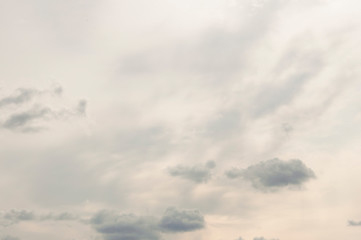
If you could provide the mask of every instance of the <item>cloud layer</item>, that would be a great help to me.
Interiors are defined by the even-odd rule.
[[[360,16],[361,2],[356,0],[181,0],[136,0],[128,1],[106,0],[78,0],[66,1],[18,0],[0,2],[0,25],[2,33],[0,40],[0,194],[0,238],[8,235],[27,240],[61,240],[66,239],[133,240],[137,239],[168,240],[207,240],[234,239],[240,235],[247,240],[260,240],[276,238],[281,240],[358,239],[360,234],[358,210],[361,197],[360,160],[361,125]]]

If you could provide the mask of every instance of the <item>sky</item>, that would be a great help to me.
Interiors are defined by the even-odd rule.
[[[0,4],[0,177],[0,240],[305,240],[357,240],[361,234],[361,93],[361,47],[361,2],[356,0],[73,0],[2,0]]]

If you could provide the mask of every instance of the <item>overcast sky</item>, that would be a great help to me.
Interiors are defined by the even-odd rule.
[[[306,240],[357,240],[361,234],[361,67],[361,2],[356,0],[65,0],[1,0],[0,5],[0,177],[0,240]]]

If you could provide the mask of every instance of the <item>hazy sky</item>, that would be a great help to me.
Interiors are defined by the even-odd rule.
[[[1,0],[0,5],[0,144],[0,240],[306,240],[358,240],[361,235],[361,71],[361,2],[356,0],[65,0]]]

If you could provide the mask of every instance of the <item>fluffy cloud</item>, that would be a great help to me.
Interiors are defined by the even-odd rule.
[[[103,236],[105,240],[126,240],[130,239],[151,240],[159,240],[162,232],[167,233],[190,232],[204,228],[205,224],[204,217],[196,210],[179,210],[175,208],[168,208],[159,221],[156,217],[146,216],[139,216],[132,214],[118,214],[114,212],[104,210],[97,213],[90,219],[90,223],[95,230]]]
[[[252,165],[247,168],[243,170],[234,168],[226,172],[227,176],[232,179],[240,177],[251,182],[253,186],[258,189],[262,189],[277,188],[291,186],[301,186],[305,182],[315,177],[313,170],[309,168],[301,161],[297,159],[293,159],[288,161],[284,161],[276,158],[270,160],[264,161],[254,165]]]
[[[187,232],[201,229],[205,227],[205,223],[204,218],[201,213],[197,210],[179,210],[175,208],[168,208],[162,218],[159,225],[162,230],[166,232]]]
[[[215,166],[215,162],[213,161],[209,161],[203,166],[193,166],[191,167],[180,165],[168,169],[168,171],[171,176],[178,177],[192,181],[198,183],[204,183],[211,179],[211,171]]]

